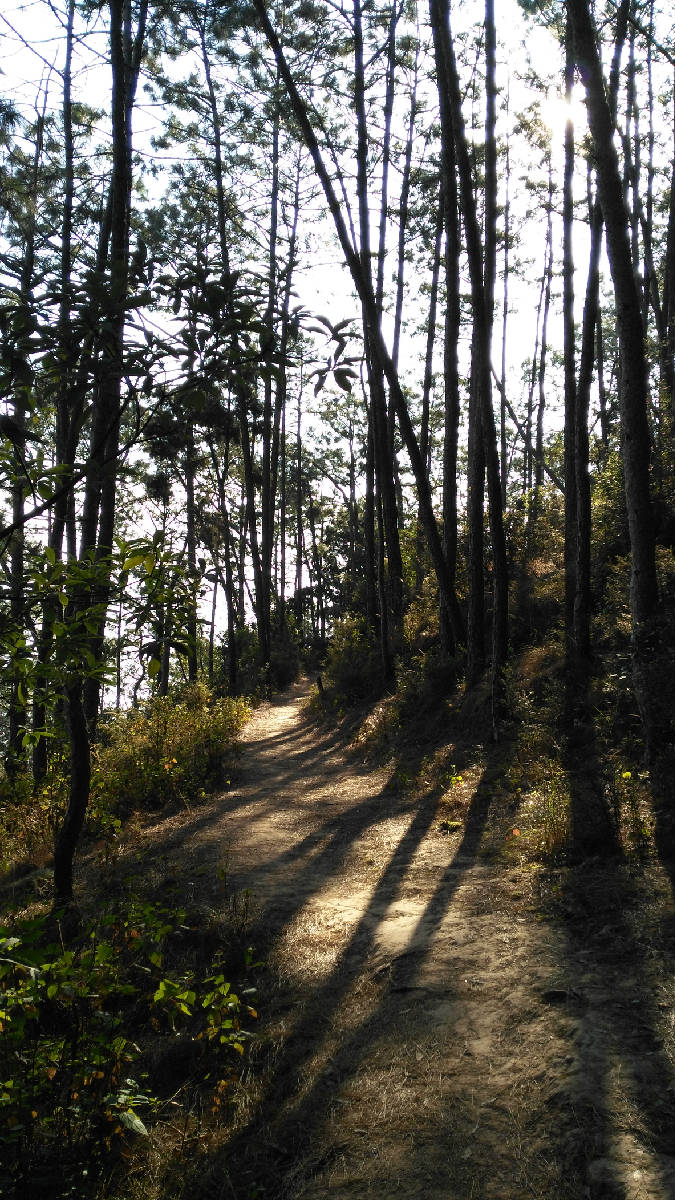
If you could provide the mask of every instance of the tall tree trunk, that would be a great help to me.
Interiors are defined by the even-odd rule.
[[[443,454],[443,550],[453,590],[455,586],[457,558],[457,466],[460,407],[458,355],[461,318],[460,305],[460,229],[456,155],[448,86],[439,86],[439,100],[441,112],[441,203],[445,232],[444,260],[446,291],[446,307],[444,329],[444,431]],[[441,645],[448,656],[455,651],[457,638],[455,627],[440,590],[439,618]],[[434,51],[438,80],[444,80],[443,38],[434,36]],[[470,645],[472,635],[467,638]]]
[[[587,0],[567,0],[574,33],[576,56],[584,76],[589,124],[595,156],[599,197],[605,223],[607,248],[615,295],[621,366],[620,406],[622,433],[622,456],[631,553],[631,609],[634,658],[634,687],[643,722],[648,755],[655,749],[659,723],[658,696],[655,690],[653,651],[653,622],[658,603],[654,534],[649,478],[650,440],[648,421],[648,378],[644,331],[639,293],[634,275],[630,241],[630,220],[625,205],[618,159],[613,139],[613,123],[605,89],[595,32]]]
[[[302,412],[302,389],[298,391],[297,408],[296,449],[297,468],[296,491],[296,553],[295,586],[296,619],[298,632],[301,644],[304,644],[304,624],[303,579],[303,520],[302,501],[303,479],[302,440],[301,420]]]
[[[443,169],[442,204],[445,228],[444,258],[446,290],[446,307],[444,327],[444,347],[443,498],[443,548],[453,589],[456,581],[458,535],[457,486],[460,407],[458,348],[461,324],[460,291],[460,228],[453,139],[445,137],[443,145]],[[457,639],[451,616],[441,596],[439,609],[441,645],[447,656],[455,652]]]
[[[674,70],[673,87],[673,155],[671,179],[667,241],[664,262],[663,305],[663,321],[664,333],[660,341],[660,354],[659,358],[661,382],[661,394],[660,413],[663,441],[672,447],[675,442],[675,72]]]
[[[106,291],[105,333],[101,341],[100,371],[92,420],[90,467],[87,475],[80,535],[79,558],[84,559],[94,551],[98,563],[109,563],[113,546],[124,367],[124,333],[129,285],[129,262],[132,173],[132,116],[145,36],[148,0],[140,0],[136,33],[132,35],[129,0],[109,0],[110,20],[110,57],[112,72],[112,171],[110,187],[110,244],[109,279]],[[106,617],[110,594],[109,573],[104,567],[90,597],[99,610],[99,629],[89,646],[96,663],[102,663]],[[84,685],[84,708],[91,737],[95,737],[101,691],[100,677],[96,674],[86,678]]]
[[[13,418],[18,432],[12,440],[13,475],[11,488],[12,522],[14,526],[9,549],[9,566],[10,618],[15,635],[19,638],[25,634],[25,606],[24,595],[25,581],[24,494],[27,481],[26,440],[21,434],[30,411],[29,401],[33,380],[33,373],[30,363],[30,332],[32,328],[32,292],[34,283],[36,222],[38,198],[39,172],[44,140],[44,109],[37,114],[33,155],[29,179],[28,210],[28,223],[24,233],[22,261],[18,292],[17,357],[21,364],[15,379],[12,398]],[[27,717],[27,700],[23,670],[26,661],[20,652],[13,655],[8,710],[8,737],[4,765],[11,780],[26,762],[22,745],[23,732]],[[44,106],[48,100],[45,93]]]
[[[286,439],[285,432],[287,392],[287,362],[290,334],[290,309],[294,271],[297,259],[297,235],[300,207],[301,155],[298,151],[288,253],[283,290],[279,352],[279,374],[277,383],[271,462],[271,488],[273,497],[277,495],[279,466],[281,475],[280,492],[280,529],[279,536],[281,555],[279,602],[281,628],[285,627],[286,551],[286,528],[287,524],[286,501]]]
[[[339,241],[367,319],[373,347],[392,394],[400,432],[409,457],[417,488],[424,528],[442,597],[450,612],[454,631],[459,641],[463,636],[463,623],[452,580],[449,575],[432,503],[429,483],[400,381],[383,338],[372,282],[351,239],[338,196],[326,167],[306,106],[299,92],[276,34],[270,22],[263,0],[253,0],[262,29],[277,61],[299,128],[310,154],[332,216]]]
[[[280,173],[280,83],[277,70],[272,99],[272,110],[270,221],[268,244],[268,284],[267,305],[264,321],[264,352],[265,370],[263,382],[263,414],[261,448],[261,494],[260,499],[261,521],[260,553],[261,563],[260,577],[261,591],[256,607],[260,611],[259,622],[264,625],[265,663],[269,660],[271,649],[272,560],[273,556],[277,467],[275,454],[278,450],[277,416],[281,391],[277,382],[276,401],[273,413],[273,376],[275,365],[277,334],[276,311],[277,307],[278,239]]]
[[[563,212],[563,316],[564,390],[564,458],[565,514],[564,564],[565,586],[565,638],[567,662],[570,673],[574,670],[574,607],[576,584],[577,497],[575,460],[576,400],[576,374],[575,351],[573,230],[574,208],[573,188],[574,176],[574,129],[572,120],[569,116],[565,125],[564,143]],[[568,8],[565,36],[564,88],[566,104],[571,104],[575,68],[571,20]]]
[[[506,356],[509,301],[510,239],[511,235],[510,222],[511,205],[510,196],[511,168],[510,151],[510,137],[507,131],[505,153],[504,245],[503,291],[502,300],[502,328],[500,386],[500,451],[502,494],[502,506],[506,511],[508,484],[507,430],[506,419]],[[506,104],[506,115],[508,120],[510,109],[510,81],[509,81]]]
[[[468,535],[468,600],[467,623],[467,660],[466,677],[467,687],[474,687],[484,673],[486,660],[484,559],[485,551],[484,512],[485,474],[485,457],[481,418],[481,405],[479,392],[480,364],[475,332],[472,344],[472,354],[468,422],[467,509]]]
[[[498,708],[501,690],[500,681],[508,650],[508,573],[501,498],[502,494],[491,386],[491,337],[495,268],[494,264],[496,207],[494,166],[490,166],[490,188],[493,194],[488,204],[489,216],[487,238],[490,254],[484,264],[469,151],[463,118],[461,96],[449,18],[448,0],[430,0],[431,22],[439,68],[439,87],[447,91],[447,109],[451,122],[457,163],[461,204],[464,220],[470,276],[473,317],[473,340],[472,373],[475,377],[486,466],[494,583],[492,653],[493,697]],[[494,99],[494,23],[492,6],[489,0],[486,6],[486,20],[488,49],[487,72],[491,77],[487,86],[490,107],[486,137],[486,156],[493,164],[495,160],[493,103]]]
[[[573,629],[576,666],[578,671],[591,661],[591,499],[588,418],[596,339],[596,325],[599,319],[599,272],[603,224],[601,207],[597,201],[593,202],[589,180],[589,219],[591,238],[589,263],[583,317],[579,371],[576,394],[575,449],[575,477],[577,500],[577,553]]]
[[[368,418],[365,472],[364,521],[365,583],[365,599],[366,621],[369,630],[374,636],[378,631],[376,578],[375,499],[375,475],[372,421],[369,413]]]
[[[252,396],[252,384],[239,343],[237,313],[233,288],[227,223],[223,157],[222,150],[222,124],[212,77],[211,64],[206,37],[206,13],[198,27],[202,61],[209,100],[209,109],[214,145],[213,168],[216,196],[218,238],[221,260],[222,283],[226,298],[224,305],[230,328],[230,357],[232,365],[232,389],[235,397],[243,462],[246,523],[248,530],[254,579],[255,601],[254,605],[258,638],[259,661],[266,669],[270,655],[270,630],[266,597],[263,559],[258,533],[255,497],[255,478],[253,454],[249,424],[249,412]]]
[[[377,340],[381,340],[381,298],[373,287],[370,233],[368,139],[365,93],[365,77],[361,0],[354,0],[354,100],[357,124],[357,188],[359,212],[359,258],[368,282],[369,291],[375,294],[379,339],[373,339],[372,321],[364,310],[364,332],[370,401],[373,417],[373,438],[376,478],[386,549],[386,587],[380,590],[390,611],[380,623],[382,656],[386,678],[393,677],[393,649],[386,634],[390,630],[394,643],[401,637],[403,610],[403,572],[400,548],[393,454],[384,383],[383,367],[378,350]]]
[[[107,321],[102,347],[103,373],[94,402],[91,465],[87,476],[81,528],[80,559],[85,562],[93,556],[100,566],[89,589],[82,587],[71,599],[71,616],[75,620],[94,605],[99,630],[90,641],[89,651],[98,667],[102,664],[106,615],[110,594],[109,560],[112,552],[115,510],[117,449],[119,444],[125,325],[129,272],[129,242],[132,176],[131,157],[131,121],[145,35],[148,0],[140,0],[136,33],[132,38],[130,8],[125,0],[109,0],[110,22],[110,55],[112,74],[112,172],[110,188],[110,261]],[[95,731],[101,687],[98,672],[67,687],[65,696],[71,751],[71,787],[65,817],[55,842],[54,871],[56,903],[72,900],[72,861],[83,825],[90,787],[90,740]]]
[[[532,525],[536,527],[544,471],[543,430],[546,396],[545,382],[548,347],[548,327],[553,271],[553,188],[552,159],[549,155],[549,175],[547,205],[547,260],[545,272],[545,284],[541,330],[541,341],[537,376],[538,388],[538,397],[536,421],[532,510]]]
[[[436,226],[433,248],[432,267],[426,341],[419,442],[421,456],[429,472],[431,455],[430,420],[430,403],[433,384],[433,368],[437,318],[438,296],[443,250],[444,213],[441,193],[438,203]],[[423,531],[418,513],[415,542],[415,573],[417,592],[420,589],[424,573],[422,559]]]
[[[188,681],[195,682],[198,677],[198,617],[197,608],[198,584],[195,483],[196,479],[195,450],[191,428],[187,432],[185,468],[186,534],[186,551],[188,584],[190,592],[186,625],[187,643]]]

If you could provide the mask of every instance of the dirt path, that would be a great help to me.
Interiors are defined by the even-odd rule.
[[[319,730],[303,715],[304,682],[256,711],[245,732],[245,749],[230,792],[178,828],[164,846],[169,859],[177,853],[198,882],[226,869],[229,895],[250,893],[256,947],[262,945],[267,966],[261,984],[262,1036],[254,1058],[247,1119],[227,1157],[201,1163],[203,1195],[314,1200],[369,1197],[432,1200],[517,1200],[529,1196],[553,1200],[671,1200],[675,1187],[672,1129],[672,1072],[665,1049],[670,1008],[669,975],[658,945],[673,908],[657,866],[646,867],[639,878],[591,864],[558,901],[557,916],[543,908],[532,867],[491,862],[481,855],[481,844],[494,819],[489,776],[478,782],[463,829],[448,835],[440,826],[437,793],[412,797],[391,783],[388,771],[366,769],[348,755],[335,732]],[[643,904],[645,892],[661,897],[663,907]]]

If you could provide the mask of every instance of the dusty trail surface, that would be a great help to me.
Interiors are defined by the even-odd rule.
[[[672,1071],[666,1051],[671,1000],[668,969],[662,953],[664,921],[672,920],[672,903],[657,865],[633,870],[586,865],[551,909],[543,903],[538,871],[485,856],[485,844],[510,814],[495,812],[489,767],[476,780],[463,827],[448,831],[440,820],[438,793],[410,795],[387,771],[361,765],[334,731],[317,728],[302,711],[309,684],[302,680],[290,692],[256,710],[244,733],[244,751],[230,792],[163,835],[164,863],[179,862],[203,900],[216,908],[224,900],[207,880],[226,876],[226,895],[250,906],[253,942],[266,963],[260,983],[261,1037],[253,1056],[248,1106],[231,1147],[200,1162],[201,1195],[319,1200],[325,1197],[438,1200],[545,1198],[549,1200],[671,1200],[675,1187],[672,1135]]]

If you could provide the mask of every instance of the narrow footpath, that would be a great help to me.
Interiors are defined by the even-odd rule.
[[[615,866],[590,865],[555,915],[541,906],[533,864],[510,866],[481,852],[495,816],[489,771],[477,780],[465,824],[454,832],[443,826],[437,790],[413,797],[386,769],[372,770],[350,753],[335,730],[318,727],[302,711],[310,684],[305,680],[255,712],[244,733],[244,750],[229,791],[177,829],[174,851],[195,880],[219,878],[227,896],[248,913],[253,941],[265,962],[260,984],[260,1040],[252,1056],[249,1106],[227,1157],[201,1163],[205,1193],[243,1200],[323,1200],[327,1197],[420,1200],[671,1200],[675,1190],[672,1136],[672,1069],[666,1052],[671,1006],[669,977],[634,902],[639,883]],[[648,886],[665,897],[665,884],[654,864]]]

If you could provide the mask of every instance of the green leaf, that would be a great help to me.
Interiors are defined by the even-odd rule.
[[[148,671],[150,679],[155,678],[159,672],[161,668],[161,663],[159,659],[152,657],[148,665]]]
[[[139,553],[130,555],[124,562],[122,568],[123,572],[129,572],[144,562],[146,557],[144,553]]]
[[[352,387],[352,381],[355,377],[355,373],[348,368],[342,368],[334,371],[334,378],[339,387],[344,391],[351,393]]]
[[[120,1114],[120,1121],[127,1129],[133,1132],[146,1137],[149,1136],[148,1131],[144,1124],[133,1110],[128,1109]]]

